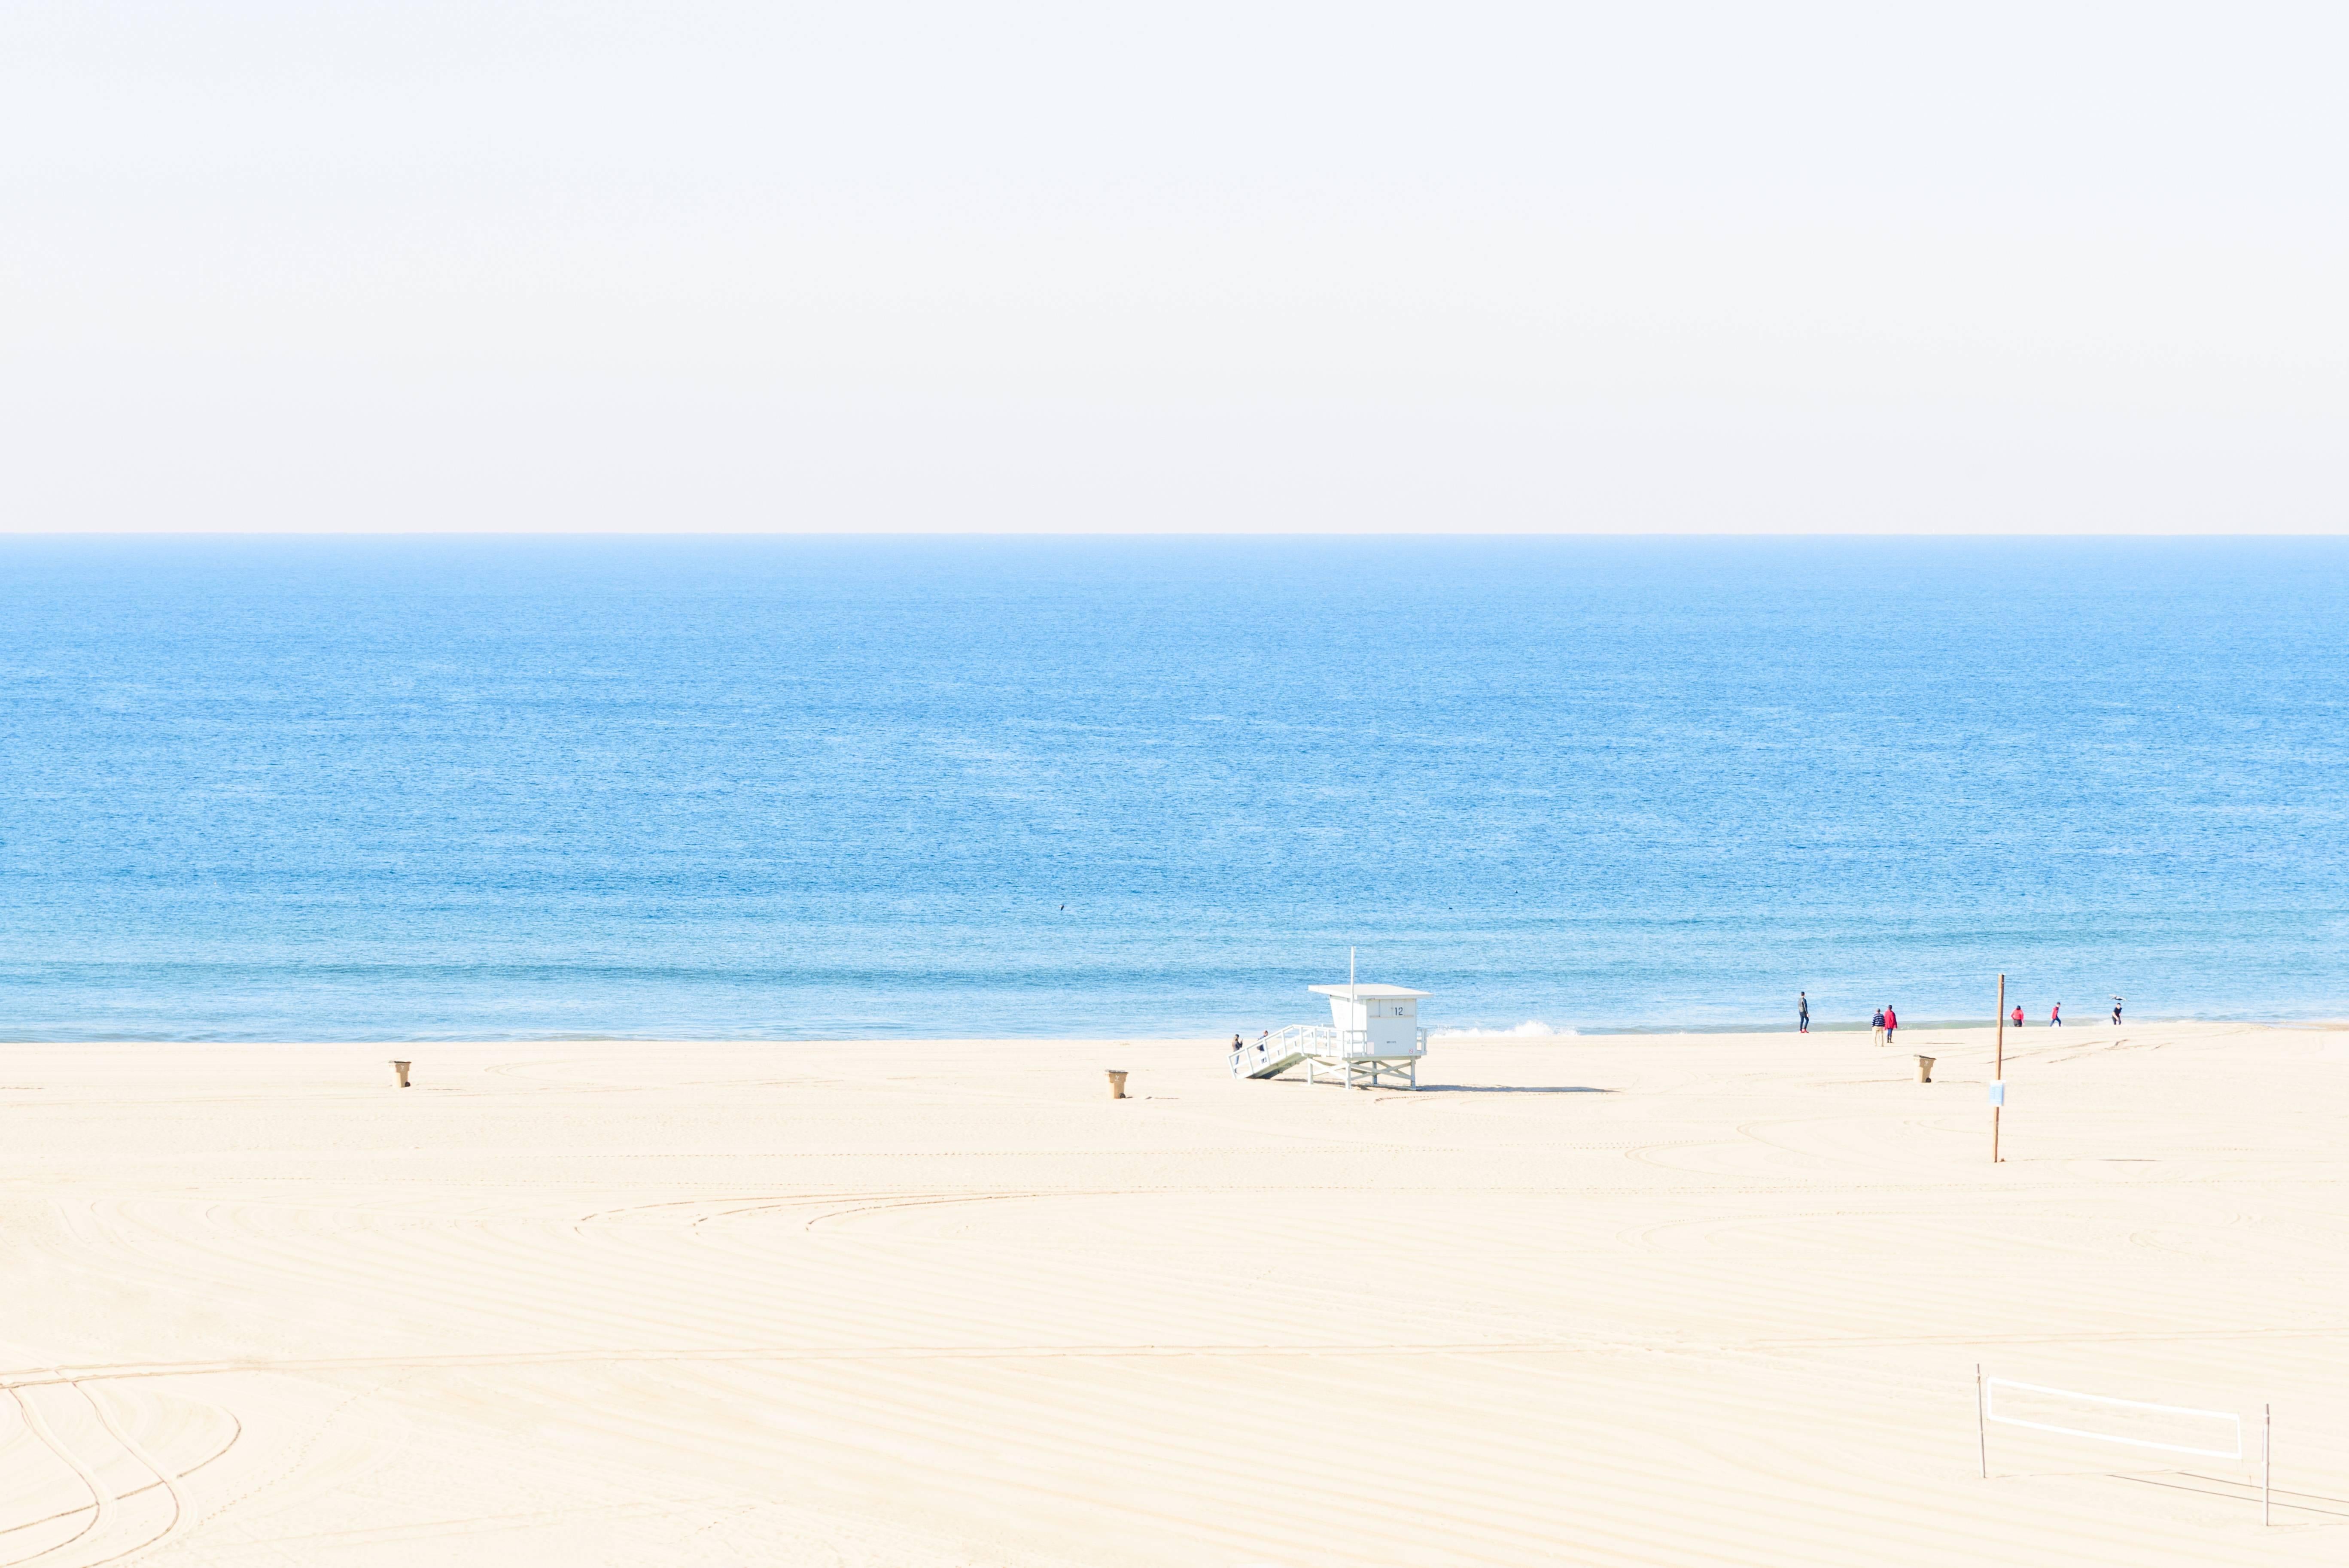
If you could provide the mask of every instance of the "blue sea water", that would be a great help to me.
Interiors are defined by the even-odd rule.
[[[1202,1034],[1308,1019],[1357,944],[1365,977],[1422,986],[1436,1026],[1788,1026],[1799,988],[1822,1024],[1857,1021],[1888,1000],[1911,1019],[1988,1016],[1998,972],[2036,1021],[2055,1000],[2085,1022],[2123,993],[2136,1016],[2282,1018],[2349,1015],[2348,544],[2341,541],[163,539],[0,541],[0,1037],[52,1039]]]

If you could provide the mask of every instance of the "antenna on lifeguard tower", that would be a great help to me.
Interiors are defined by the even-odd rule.
[[[1349,999],[1350,1005],[1357,999],[1355,995],[1356,984],[1356,948],[1350,946]]]

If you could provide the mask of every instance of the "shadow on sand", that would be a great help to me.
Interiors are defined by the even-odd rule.
[[[1463,1085],[1426,1083],[1417,1086],[1417,1092],[1427,1093],[1552,1095],[1557,1094],[1605,1094],[1619,1092],[1612,1089],[1585,1086],[1519,1086]]]
[[[2175,1480],[2140,1474],[2121,1473],[2111,1475],[2116,1479],[2255,1504],[2261,1500],[2258,1485],[2238,1479],[2199,1475],[2192,1472],[2175,1472]],[[2349,1522],[2349,1499],[2292,1491],[2280,1488],[2272,1490],[2273,1508],[2279,1512],[2288,1510],[2299,1514],[2317,1514]],[[2297,1518],[2284,1522],[2307,1523],[2313,1522]],[[2189,1480],[2208,1483],[2197,1486],[2184,1484]],[[2321,1503],[2336,1505],[2331,1508],[2316,1506]]]

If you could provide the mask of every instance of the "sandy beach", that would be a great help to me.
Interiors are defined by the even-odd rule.
[[[2003,1165],[1989,1163],[1989,1031],[1907,1030],[1894,1051],[1858,1033],[1438,1041],[1417,1094],[1231,1080],[1214,1042],[0,1047],[0,1224],[8,1268],[0,1342],[0,1563],[596,1563],[853,1565],[2225,1563],[2337,1562],[2349,1538],[2348,1031],[2132,1023],[2009,1036]],[[1975,1364],[2003,1378],[2241,1417],[2240,1461],[1992,1427],[1981,1478]],[[2256,1446],[2261,1406],[2273,1407],[2275,1522],[2261,1528]],[[1912,1049],[1941,1058],[1931,1085],[1913,1081]],[[1103,1068],[1131,1070],[1131,1099],[1109,1098]],[[394,1088],[389,1057],[415,1059],[415,1087]]]

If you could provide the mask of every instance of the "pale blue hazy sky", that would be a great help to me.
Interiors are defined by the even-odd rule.
[[[2341,531],[2349,522],[2349,206],[2344,200],[2349,12],[2320,5],[926,5],[16,3],[0,13],[0,527],[24,530],[870,530]]]

